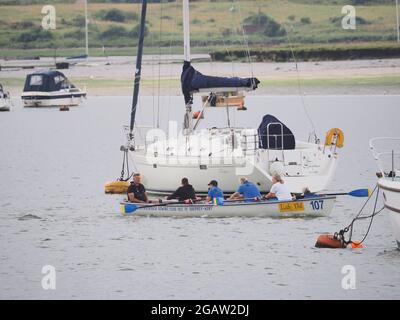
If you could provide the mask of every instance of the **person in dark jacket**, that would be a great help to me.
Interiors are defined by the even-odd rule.
[[[151,202],[148,198],[146,190],[143,184],[141,184],[141,177],[139,173],[137,173],[133,175],[133,179],[131,182],[130,186],[128,187],[127,194],[128,199],[130,202],[139,203],[147,203]]]
[[[177,189],[174,193],[167,197],[167,200],[177,199],[181,202],[189,199],[194,200],[196,199],[195,191],[192,185],[190,185],[188,179],[186,178],[181,179],[182,186]]]

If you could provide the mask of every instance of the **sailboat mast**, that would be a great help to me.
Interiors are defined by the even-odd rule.
[[[183,22],[184,42],[184,60],[188,62],[190,62],[190,29],[189,4],[189,0],[183,0]]]
[[[145,34],[146,14],[147,6],[147,0],[142,0],[141,22],[140,27],[138,46],[137,53],[136,66],[134,84],[134,89],[132,105],[131,113],[130,132],[130,136],[133,140],[133,132],[136,112],[138,100],[139,90],[141,75],[142,60],[144,40]]]
[[[396,0],[396,10],[397,26],[397,42],[400,42],[400,29],[399,22],[400,24],[399,19],[399,9],[398,0]]]
[[[189,5],[189,0],[183,0],[183,20],[184,54],[184,65],[188,64],[190,65],[190,28]],[[184,122],[183,126],[185,134],[189,134],[193,131],[192,110],[192,101],[186,103],[186,112],[184,116]]]
[[[89,55],[88,38],[88,5],[87,0],[85,0],[85,35],[86,41],[85,45],[86,51],[85,50],[86,56],[87,59]]]

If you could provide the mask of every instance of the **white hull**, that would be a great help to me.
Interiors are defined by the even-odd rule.
[[[400,179],[398,176],[394,181],[390,178],[383,178],[379,179],[378,184],[382,191],[384,196],[385,207],[388,209],[391,223],[392,227],[397,243],[397,244],[400,249]]]
[[[244,217],[270,217],[274,218],[291,217],[313,217],[328,216],[332,210],[334,205],[335,197],[317,197],[313,198],[293,201],[266,201],[246,203],[242,202],[226,202],[222,205],[204,204],[169,204],[164,206],[144,205],[141,206],[133,212],[129,213],[129,206],[135,206],[139,204],[125,203],[121,203],[121,210],[124,215],[145,216],[162,217],[211,218]]]
[[[371,151],[378,166],[380,179],[378,181],[378,185],[383,193],[385,207],[388,211],[392,227],[397,244],[400,250],[400,165],[400,137],[376,137],[371,139],[369,143]]]
[[[224,192],[231,193],[237,190],[239,183],[239,177],[244,176],[250,181],[258,185],[262,192],[268,192],[272,184],[272,176],[274,171],[280,173],[292,193],[303,193],[303,188],[307,187],[313,192],[319,192],[326,189],[335,171],[337,163],[337,155],[334,149],[322,145],[297,141],[297,148],[293,150],[276,150],[254,149],[250,152],[236,152],[237,150],[224,150],[220,153],[212,152],[206,148],[202,151],[199,146],[188,146],[193,154],[189,154],[184,150],[175,150],[168,146],[174,142],[170,140],[154,143],[146,147],[139,147],[130,152],[136,171],[141,173],[144,184],[150,193],[167,194],[175,191],[182,178],[187,177],[198,193],[207,193],[209,180],[216,179]],[[174,143],[182,148],[182,144]],[[224,144],[223,148],[228,149]]]
[[[23,101],[24,107],[48,107],[71,106],[78,106],[83,100],[86,96],[86,92],[80,91],[68,92],[70,91],[60,91],[58,92],[27,92],[23,93],[21,97]]]

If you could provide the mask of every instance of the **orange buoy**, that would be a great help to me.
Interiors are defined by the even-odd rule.
[[[351,242],[351,247],[354,249],[364,248],[364,246],[363,246],[361,241],[355,240]]]
[[[109,182],[105,184],[105,193],[108,194],[126,194],[127,191],[130,183],[127,181],[112,181],[114,182]]]
[[[315,247],[320,248],[346,248],[346,246],[343,242],[342,240],[336,238],[332,235],[326,234],[319,236],[315,245]]]

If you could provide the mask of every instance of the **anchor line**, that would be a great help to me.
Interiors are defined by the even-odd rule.
[[[384,208],[384,205],[380,210],[376,211],[379,195],[380,188],[376,185],[373,191],[364,204],[356,216],[347,227],[334,234],[334,238],[340,240],[346,246],[350,244],[357,244],[359,245],[363,243],[367,237],[371,229],[372,224],[375,216],[382,212]],[[358,220],[371,219],[368,226],[366,233],[363,238],[360,242],[354,243],[352,240],[354,225],[354,223]],[[371,215],[365,216],[361,216],[364,209],[376,191],[376,196],[375,198],[373,210]],[[345,240],[345,233],[350,232],[348,241]]]
[[[134,173],[133,171],[130,175],[129,165],[128,152],[128,148],[124,148],[123,160],[121,174],[120,179],[119,177],[118,181],[127,181],[131,179]],[[126,164],[127,172],[127,177],[126,179],[124,178],[125,174],[125,166]]]

